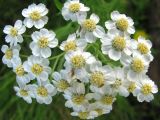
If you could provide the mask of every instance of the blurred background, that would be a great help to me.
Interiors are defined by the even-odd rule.
[[[136,40],[139,35],[143,36],[151,40],[153,44],[152,52],[155,58],[153,62],[151,63],[148,75],[160,86],[159,82],[160,78],[160,18],[160,0],[81,0],[84,4],[91,8],[90,15],[91,11],[97,14],[101,19],[100,25],[104,26],[104,22],[110,18],[110,14],[113,10],[117,10],[128,15],[132,17],[135,23],[136,30],[137,32],[133,36]],[[15,74],[0,61],[0,120],[78,120],[78,118],[70,116],[70,110],[64,107],[64,100],[62,96],[58,95],[53,98],[52,104],[48,105],[41,105],[35,102],[35,101],[30,105],[25,102],[20,98],[16,97],[13,87],[16,83],[15,78]],[[69,22],[64,21],[61,15],[60,11],[63,4],[66,0],[0,0],[0,47],[5,43],[3,31],[4,26],[8,24],[13,25],[16,20],[19,19],[23,20],[21,13],[22,9],[23,9],[32,3],[42,3],[46,4],[49,11],[49,22],[46,27],[47,28],[55,31],[57,35],[57,38],[61,41],[65,40],[68,35],[76,30],[77,25]],[[110,114],[101,116],[96,120],[160,120],[160,95],[156,94],[155,96],[155,100],[150,103],[140,103],[131,95],[128,99],[120,97],[114,105],[113,110]],[[26,45],[31,41],[30,38],[25,38],[25,42],[21,45],[23,46],[22,53],[29,55],[31,51],[28,51]],[[0,51],[0,57],[2,58],[3,54]],[[56,68],[57,70],[60,68]]]

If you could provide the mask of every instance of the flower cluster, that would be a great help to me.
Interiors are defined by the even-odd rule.
[[[49,58],[52,56],[51,49],[58,46],[58,41],[56,38],[56,34],[52,31],[47,30],[44,26],[48,21],[48,17],[45,15],[48,13],[48,9],[42,4],[33,4],[22,11],[22,14],[25,18],[23,22],[20,20],[16,21],[15,26],[5,26],[4,31],[7,35],[5,39],[7,43],[10,43],[10,46],[4,45],[2,47],[2,51],[4,54],[3,59],[3,63],[12,68],[16,75],[16,79],[19,86],[13,87],[17,93],[17,96],[22,97],[26,102],[31,103],[34,97],[38,103],[50,104],[52,102],[52,98],[57,92],[62,93],[66,101],[64,105],[74,111],[70,114],[73,116],[77,116],[82,119],[93,119],[101,115],[110,113],[112,109],[112,105],[116,100],[117,95],[127,97],[131,94],[136,97],[139,102],[143,102],[144,101],[149,102],[154,99],[153,94],[158,92],[158,88],[150,78],[146,75],[150,63],[153,59],[151,52],[152,43],[141,36],[137,40],[131,39],[131,35],[135,32],[133,20],[125,15],[121,14],[117,11],[113,11],[111,14],[111,20],[105,22],[106,32],[104,28],[98,24],[100,19],[96,14],[92,13],[88,19],[87,13],[90,9],[83,4],[78,0],[68,0],[64,5],[62,9],[62,15],[65,20],[79,23],[79,28],[75,33],[71,33],[66,40],[61,43],[59,47],[63,52],[64,58],[65,59],[64,66],[60,71],[54,71],[54,68],[49,67]],[[31,29],[34,25],[38,30],[32,33],[31,37],[32,41],[29,46],[33,55],[27,57],[27,60],[22,62],[19,51],[20,51],[20,45],[18,44],[23,42],[23,34],[26,30],[26,27]],[[108,62],[105,62],[98,57],[100,55]],[[93,53],[92,49],[95,49],[95,53]],[[52,65],[55,66],[56,62]],[[119,65],[113,63],[115,63],[121,64]]]

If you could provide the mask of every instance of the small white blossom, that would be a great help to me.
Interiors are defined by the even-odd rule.
[[[25,26],[23,25],[21,20],[17,20],[14,25],[15,26],[7,25],[6,25],[3,31],[6,35],[7,33],[7,36],[5,38],[6,42],[11,44],[9,45],[11,46],[16,46],[18,42],[19,43],[22,43],[23,42],[23,38],[22,35],[26,30]]]
[[[85,87],[83,83],[79,83],[78,82],[74,83],[72,87],[71,86],[69,90],[64,92],[64,96],[67,101],[66,100],[65,106],[69,108],[74,108],[72,109],[76,111],[80,111],[84,109],[85,109],[85,105],[89,104],[88,103],[88,101],[85,97]]]
[[[53,81],[52,81],[57,88],[58,91],[63,92],[69,89],[71,83],[73,78],[72,77],[72,73],[71,73],[67,70],[62,70],[59,72],[54,72],[52,76],[54,79]]]
[[[105,21],[105,25],[108,30],[113,29],[115,28],[120,30],[126,33],[130,34],[134,34],[135,33],[135,29],[133,25],[134,25],[134,24],[133,20],[129,17],[128,18],[125,14],[121,14],[117,11],[113,11],[111,14],[111,19],[113,19],[106,22]]]
[[[80,3],[80,0],[69,0],[65,3],[64,4],[64,5],[62,9],[62,15],[64,18],[64,19],[68,21],[69,20],[76,21],[80,20],[78,19],[83,15],[88,13],[85,13],[91,9],[89,8],[84,6],[84,4]]]
[[[82,29],[81,33],[81,37],[84,37],[88,43],[92,43],[96,41],[97,38],[102,38],[104,36],[105,32],[104,28],[99,25],[97,25],[100,19],[96,14],[92,14],[89,19],[84,18],[86,17],[80,19],[79,24],[81,25]]]
[[[52,97],[56,95],[57,91],[56,89],[52,84],[48,83],[43,83],[40,85],[35,85],[37,84],[32,85],[32,89],[36,99],[38,103],[43,104],[43,103],[46,104],[50,104],[52,101]]]
[[[28,75],[29,74],[25,72],[27,71],[25,71],[22,63],[20,58],[16,60],[13,64],[13,70],[16,74],[16,79],[18,84],[20,84],[24,85],[30,82],[31,79],[34,79],[32,77]]]
[[[34,98],[33,91],[31,89],[30,85],[20,85],[19,87],[17,86],[14,87],[14,90],[17,92],[16,95],[22,98],[28,103],[30,103],[28,104],[32,103],[32,98]]]
[[[146,60],[144,56],[136,52],[134,52],[132,56],[124,56],[122,57],[121,62],[124,66],[124,68],[127,73],[127,79],[135,81],[142,75],[146,74],[147,70],[148,72],[149,62],[151,61]]]
[[[48,10],[45,5],[41,3],[37,5],[33,3],[34,4],[29,5],[27,9],[26,7],[22,12],[22,14],[25,18],[24,21],[24,25],[29,28],[32,28],[34,26],[38,29],[43,28],[46,23],[47,25],[48,19],[49,18],[45,15],[48,13]]]
[[[37,31],[32,34],[32,36],[33,42],[30,43],[30,47],[32,51],[33,55],[37,56],[41,56],[45,58],[47,58],[51,56],[51,49],[49,48],[55,48],[58,44],[58,40],[54,37],[56,36],[54,32],[53,31],[49,31],[46,29],[42,29],[39,31]]]
[[[146,60],[147,59],[148,61],[152,61],[153,59],[153,55],[152,57],[151,50],[152,44],[150,40],[146,40],[146,39],[140,36],[140,38],[139,36],[137,42],[135,39],[135,50],[137,50],[137,52],[138,52],[144,56]]]
[[[112,77],[113,70],[108,66],[102,66],[102,63],[99,61],[98,61],[94,62],[94,63],[90,65],[89,70],[90,84],[91,82],[90,88],[92,92],[103,93],[105,92],[105,85],[109,83],[106,82],[111,81]]]
[[[133,49],[132,45],[132,41],[131,41],[129,36],[127,35],[123,35],[123,33],[118,30],[115,29],[109,30],[107,35],[105,36],[101,39],[102,45],[102,49],[101,47],[103,54],[107,54],[109,57],[110,58],[116,61],[121,59],[123,54],[130,56],[132,53]]]
[[[152,80],[146,76],[143,76],[139,78],[139,82],[138,87],[137,87],[135,92],[134,95],[135,96],[137,96],[137,100],[140,102],[147,101],[145,102],[149,102],[154,99],[153,93],[154,94],[158,92],[158,88]]]
[[[82,50],[86,47],[87,43],[86,43],[85,39],[79,38],[81,39],[78,39],[76,38],[76,34],[74,33],[75,34],[70,34],[67,39],[67,40],[62,42],[60,46],[60,49],[67,52],[72,51],[78,50],[78,49]]]
[[[48,77],[51,71],[51,68],[49,67],[49,63],[48,59],[45,59],[41,57],[31,56],[27,58],[29,59],[28,60],[24,62],[23,67],[24,65],[24,70],[29,73],[30,77],[37,78],[38,81],[44,81],[48,80]]]
[[[19,59],[19,54],[20,46],[19,45],[11,47],[6,46],[8,45],[3,45],[1,49],[1,50],[4,54],[4,56],[2,58],[2,62],[8,66],[9,67],[13,67],[13,62],[14,62],[18,61],[16,60]]]
[[[77,79],[79,79],[84,82],[89,82],[89,77],[87,72],[85,68],[89,65],[93,63],[95,60],[95,58],[88,52],[84,52],[80,50],[76,51],[74,51],[68,52],[65,56],[66,61],[65,66],[68,70],[73,70],[75,75]]]

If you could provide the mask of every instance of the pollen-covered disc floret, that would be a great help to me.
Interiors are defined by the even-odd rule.
[[[111,19],[105,22],[106,31],[102,26],[98,25],[101,18],[92,12],[89,17],[86,12],[91,10],[79,1],[81,0],[67,0],[61,10],[62,15],[66,21],[74,22],[67,25],[62,28],[56,28],[57,35],[51,30],[44,28],[48,21],[48,17],[47,16],[48,10],[44,4],[36,4],[34,3],[30,5],[22,11],[22,15],[25,17],[24,21],[18,20],[15,22],[14,26],[6,25],[3,31],[6,35],[5,40],[10,46],[3,45],[1,49],[4,55],[2,58],[2,62],[12,69],[16,76],[16,81],[18,85],[14,87],[17,96],[23,99],[28,103],[32,103],[32,99],[34,99],[40,104],[51,104],[53,96],[58,92],[58,96],[63,94],[65,101],[65,107],[70,108],[72,112],[71,115],[78,117],[81,119],[94,119],[104,114],[109,114],[113,108],[113,105],[117,97],[128,97],[131,93],[140,102],[149,102],[154,99],[153,93],[154,94],[158,92],[158,88],[152,80],[147,75],[149,65],[153,58],[151,52],[152,42],[140,36],[137,40],[131,38],[135,31],[134,27],[134,23],[132,19],[124,14],[120,14],[117,10],[111,13]],[[52,26],[46,26],[52,29],[56,29],[53,28],[55,21],[52,21]],[[26,30],[26,28],[32,28],[32,26],[40,30],[30,29],[32,30]],[[20,42],[23,48],[21,50],[19,44]],[[64,37],[69,33],[67,38]],[[25,42],[22,44],[24,38]]]

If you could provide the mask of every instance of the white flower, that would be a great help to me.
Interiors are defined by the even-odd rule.
[[[152,80],[149,80],[151,79],[147,77],[149,76],[143,76],[139,79],[139,83],[137,88],[136,89],[136,93],[135,91],[134,96],[137,96],[137,100],[140,102],[147,101],[145,102],[149,102],[154,99],[153,93],[154,94],[158,92],[158,88]]]
[[[108,66],[102,66],[102,63],[99,61],[98,61],[94,62],[94,63],[90,65],[89,69],[90,83],[91,83],[90,88],[92,92],[104,93],[105,85],[106,85],[108,81],[110,81],[112,77],[111,78],[112,74],[112,69]]]
[[[60,72],[54,72],[52,76],[54,79],[53,81],[52,81],[57,88],[58,91],[63,92],[67,90],[68,90],[69,86],[70,88],[70,82],[71,84],[73,77],[72,79],[72,75],[69,71],[65,70],[61,70]]]
[[[137,51],[138,52],[144,56],[146,60],[147,59],[148,61],[152,61],[153,59],[153,55],[152,57],[151,50],[152,44],[150,40],[146,40],[146,39],[140,36],[140,38],[139,36],[137,42],[135,39],[135,48]]]
[[[67,1],[64,5],[62,9],[62,15],[64,18],[64,19],[68,21],[69,20],[75,21],[79,20],[79,19],[82,15],[86,14],[86,12],[90,10],[89,8],[84,6],[85,5],[79,2],[81,1],[77,0],[71,0]]]
[[[89,100],[95,100],[95,103],[98,105],[96,106],[102,108],[100,109],[105,109],[108,113],[112,110],[112,106],[115,100],[116,100],[115,95],[116,94],[113,94],[111,90],[108,91],[107,89],[106,92],[102,94],[98,93],[90,93],[86,95],[86,98]]]
[[[77,39],[76,36],[76,34],[74,33],[75,34],[70,34],[67,39],[67,40],[62,42],[60,46],[60,49],[67,52],[74,50],[74,51],[79,49],[83,50],[86,46],[87,44],[85,40],[86,39],[79,38],[81,39]]]
[[[91,110],[87,107],[89,106],[85,106],[85,109],[80,111],[75,111],[71,113],[72,116],[76,116],[80,118],[81,119],[93,119],[98,116],[98,115],[97,111],[93,110]]]
[[[105,25],[108,30],[116,28],[126,33],[133,34],[134,34],[135,30],[134,25],[133,27],[134,23],[133,21],[129,16],[128,18],[125,14],[121,14],[117,11],[113,11],[111,14],[111,19],[113,19],[106,22],[105,21]]]
[[[126,81],[125,85],[129,93],[132,93],[134,95],[136,91],[136,88],[138,88],[138,84],[137,86],[138,82],[136,81],[132,81],[126,80]]]
[[[149,63],[151,61],[147,61],[144,56],[136,52],[134,52],[132,56],[123,56],[121,60],[121,62],[124,66],[124,68],[127,73],[127,79],[135,81],[142,75],[143,75],[148,71]]]
[[[55,48],[58,44],[58,40],[54,37],[56,36],[54,32],[53,31],[49,31],[46,29],[42,29],[39,31],[37,31],[32,34],[32,36],[33,42],[31,42],[30,47],[32,51],[33,55],[37,56],[41,56],[45,58],[47,58],[51,56],[51,49],[49,48]]]
[[[85,68],[90,64],[92,64],[95,60],[95,58],[88,52],[84,52],[80,50],[76,51],[74,51],[68,52],[65,56],[66,61],[65,65],[68,70],[73,70],[75,75],[77,79],[79,79],[84,82],[89,82],[89,77],[87,72]]]
[[[83,18],[79,21],[80,24],[82,28],[81,35],[81,37],[84,37],[88,43],[92,43],[96,41],[96,38],[102,38],[104,36],[105,32],[104,28],[98,25],[97,25],[99,21],[99,17],[95,14],[92,14],[89,19]]]
[[[4,56],[2,58],[2,62],[8,66],[9,67],[13,67],[13,62],[16,62],[17,59],[19,59],[19,54],[20,46],[19,45],[12,47],[8,47],[7,45],[3,45],[1,49],[1,50],[4,54]]]
[[[7,25],[6,25],[3,31],[6,35],[7,33],[7,36],[5,38],[6,42],[11,44],[9,45],[11,46],[16,46],[18,42],[19,43],[22,43],[23,42],[23,38],[22,35],[26,30],[25,26],[23,25],[21,20],[17,20],[14,25],[15,26]]]
[[[118,67],[114,69],[114,72],[112,77],[113,77],[112,81],[110,81],[110,83],[108,84],[110,84],[107,89],[111,90],[114,94],[118,94],[117,93],[122,96],[127,97],[129,96],[129,92],[126,87],[125,84],[126,86],[126,81],[127,81],[124,69],[119,67]]]
[[[29,73],[30,77],[37,78],[38,81],[44,81],[48,80],[48,77],[51,71],[51,68],[49,67],[49,63],[48,59],[45,59],[41,57],[31,56],[29,56],[27,61],[25,61],[23,65],[24,65],[24,70]]]
[[[52,101],[52,96],[55,96],[57,92],[56,88],[51,84],[49,83],[43,83],[40,85],[35,85],[37,84],[32,85],[32,89],[36,99],[38,103],[43,104],[43,103],[46,104],[50,104]]]
[[[25,72],[23,65],[20,58],[16,60],[13,64],[13,70],[16,74],[16,79],[18,84],[21,85],[19,84],[24,85],[30,82],[31,79],[34,79],[32,78],[28,75],[29,74]]]
[[[103,54],[107,54],[109,57],[110,58],[116,61],[121,59],[122,58],[122,54],[129,55],[131,55],[133,50],[132,43],[129,37],[130,36],[124,35],[123,34],[123,33],[118,30],[115,29],[109,30],[108,34],[104,37],[101,39],[102,45],[102,49],[101,47]]]
[[[37,5],[33,3],[34,4],[29,5],[28,8],[26,8],[22,11],[22,15],[25,17],[24,22],[25,26],[29,28],[32,28],[34,26],[38,29],[43,28],[44,26],[48,21],[48,17],[46,15],[48,12],[48,10],[45,5],[41,3]]]
[[[34,98],[33,91],[29,88],[31,88],[30,85],[20,85],[19,87],[15,86],[14,89],[17,93],[15,94],[18,96],[22,98],[28,103],[32,103],[32,98]]]
[[[73,108],[74,111],[79,111],[85,109],[85,105],[89,104],[88,103],[88,101],[85,97],[85,87],[83,83],[81,83],[75,82],[72,87],[71,86],[69,90],[64,92],[64,96],[66,100],[67,99],[67,101],[66,101],[65,106],[69,108]]]

